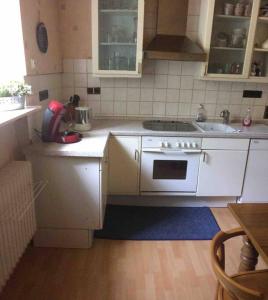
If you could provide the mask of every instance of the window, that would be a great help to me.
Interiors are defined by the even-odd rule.
[[[7,1],[0,1],[0,84],[12,80],[23,80],[24,75],[26,75],[26,69],[24,51],[20,10],[20,0],[9,0]]]

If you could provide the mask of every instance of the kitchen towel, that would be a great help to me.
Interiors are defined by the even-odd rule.
[[[211,240],[213,237],[220,229],[211,211],[208,207],[153,207],[131,206],[107,205],[103,229],[95,231],[95,238],[122,240]]]

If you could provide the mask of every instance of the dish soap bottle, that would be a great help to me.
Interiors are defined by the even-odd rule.
[[[251,111],[249,107],[247,111],[247,112],[243,120],[243,126],[248,127],[250,127],[252,123]]]
[[[205,122],[207,118],[207,114],[203,104],[200,104],[197,112],[196,118],[196,122]]]

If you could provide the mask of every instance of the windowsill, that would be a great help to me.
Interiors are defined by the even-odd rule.
[[[34,113],[40,110],[41,110],[41,106],[31,106],[23,109],[10,111],[6,111],[0,112],[0,128],[7,125],[8,124],[13,122],[20,118],[25,117]]]

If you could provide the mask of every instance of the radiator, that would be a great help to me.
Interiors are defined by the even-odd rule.
[[[36,228],[36,223],[34,206],[33,189],[31,165],[30,162],[19,161],[15,161],[0,169],[0,292],[7,281],[28,244],[32,238]]]

